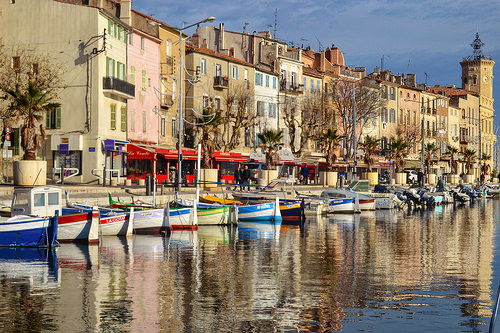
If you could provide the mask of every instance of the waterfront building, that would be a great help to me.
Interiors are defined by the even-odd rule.
[[[123,158],[126,148],[127,132],[121,119],[126,110],[127,100],[135,97],[135,87],[127,81],[127,37],[131,27],[105,10],[89,5],[84,6],[66,1],[50,0],[19,0],[17,1],[1,1],[0,8],[2,15],[0,27],[4,44],[14,49],[18,47],[34,54],[48,55],[64,67],[63,87],[57,87],[61,107],[48,113],[46,121],[48,139],[42,152],[48,163],[48,169],[61,166],[75,168],[77,172],[76,181],[86,182],[97,179],[92,174],[93,170],[97,172],[105,167],[116,170],[123,175],[125,171]],[[61,150],[61,144],[66,145],[67,149]]]

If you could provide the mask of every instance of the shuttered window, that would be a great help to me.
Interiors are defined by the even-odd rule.
[[[113,130],[117,129],[116,128],[116,105],[114,104],[113,103],[110,107],[110,128]]]
[[[122,132],[126,132],[127,126],[127,115],[126,108],[127,107],[123,106],[121,108],[121,130]]]
[[[145,91],[146,89],[146,71],[144,70],[142,70],[142,90]]]

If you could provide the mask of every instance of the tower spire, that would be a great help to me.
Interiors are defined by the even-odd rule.
[[[473,59],[476,60],[480,60],[484,58],[484,55],[482,55],[481,47],[485,45],[481,40],[479,37],[479,33],[477,31],[476,33],[476,37],[471,45],[473,48]]]

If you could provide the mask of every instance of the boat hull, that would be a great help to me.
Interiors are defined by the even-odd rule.
[[[351,213],[355,212],[355,198],[345,198],[341,199],[334,199],[330,200],[328,207],[328,213]]]
[[[177,209],[169,209],[169,226],[171,231],[178,230],[198,230],[198,224],[194,215],[194,209],[190,208],[181,208]]]
[[[99,224],[100,230],[100,234],[103,236],[125,236],[130,234],[129,221],[129,213],[125,213],[121,214],[105,215],[101,216]]]
[[[164,209],[146,209],[139,211],[134,211],[134,224],[133,229],[134,233],[139,234],[155,234],[167,231],[167,223]]]
[[[230,222],[229,218],[231,206],[223,206],[223,207],[203,208],[198,208],[197,212],[198,218],[198,225],[222,225],[229,224]]]
[[[53,218],[36,218],[25,216],[18,216],[6,219],[0,221],[0,246],[4,247],[8,246],[29,247],[50,247],[54,246],[57,235],[57,216]]]
[[[88,212],[64,215],[60,216],[58,222],[58,233],[57,240],[60,242],[79,242],[98,243],[98,231],[99,215],[98,210],[94,212]]]
[[[264,204],[246,205],[237,206],[237,215],[238,221],[260,222],[263,223],[282,223],[282,217],[279,209],[275,209],[275,203],[262,203]]]
[[[294,203],[280,204],[280,213],[282,217],[282,220],[284,224],[298,224],[303,220],[304,216],[302,206],[300,202],[296,202]]]
[[[372,211],[376,210],[376,206],[375,199],[369,199],[363,200],[365,199],[359,199],[359,207],[361,211]]]

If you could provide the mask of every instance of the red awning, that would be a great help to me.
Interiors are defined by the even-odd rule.
[[[156,148],[156,153],[163,155],[165,159],[170,159],[177,160],[178,158],[178,151],[175,149],[166,149],[158,148],[157,150]],[[197,160],[197,151],[193,150],[182,150],[182,156],[183,160]]]
[[[223,152],[214,152],[214,157],[216,161],[222,161],[241,162],[247,162],[247,157],[242,155],[241,153]]]
[[[143,147],[133,144],[128,144],[127,147],[127,153],[128,159],[154,159],[154,150],[153,148],[149,148]]]

